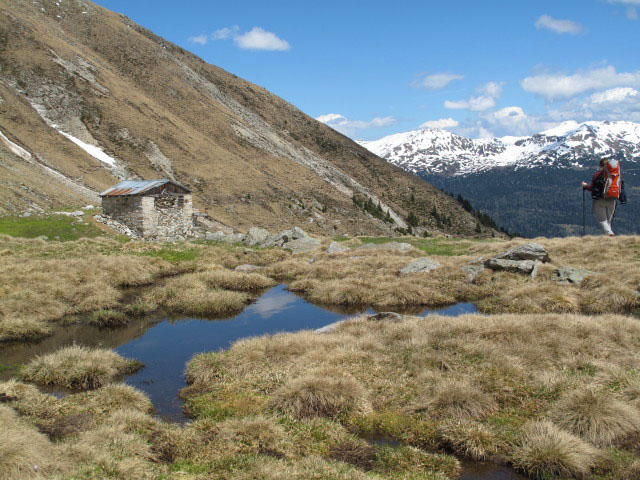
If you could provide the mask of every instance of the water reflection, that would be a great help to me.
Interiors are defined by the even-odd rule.
[[[376,313],[365,308],[345,309],[311,304],[285,289],[283,284],[269,290],[239,314],[219,321],[193,318],[170,318],[166,316],[136,320],[124,327],[115,329],[101,329],[81,324],[68,325],[57,329],[54,335],[32,344],[19,343],[0,347],[0,365],[14,365],[27,362],[35,356],[53,351],[65,346],[75,344],[112,348],[124,356],[134,358],[144,363],[145,368],[126,378],[125,382],[144,391],[151,399],[158,415],[177,421],[185,421],[178,393],[185,385],[183,372],[186,364],[192,356],[198,353],[225,349],[238,339],[280,332],[289,332],[306,329],[317,329],[358,313]],[[420,309],[410,313],[424,316],[433,313],[452,315],[476,312],[474,304],[460,304],[438,310]],[[15,368],[0,372],[0,379],[8,379],[15,373]],[[61,392],[60,388],[48,391]]]

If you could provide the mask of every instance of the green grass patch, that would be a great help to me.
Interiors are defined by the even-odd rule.
[[[358,237],[363,244],[382,244],[392,242],[401,242],[408,243],[418,249],[423,251],[428,254],[439,256],[456,256],[468,254],[469,247],[474,243],[469,239],[447,238],[427,238],[405,237]],[[481,240],[486,241],[486,239]]]
[[[76,217],[60,215],[48,215],[44,216],[34,215],[29,217],[11,216],[6,216],[0,217],[0,234],[24,238],[34,238],[42,236],[46,236],[50,240],[69,241],[76,240],[85,236],[90,238],[99,236],[104,233],[94,225],[90,223],[86,225],[82,222],[76,222]]]
[[[334,235],[333,240],[337,242],[342,242],[347,241],[351,239],[351,237],[345,236],[335,236]]]
[[[190,460],[178,460],[171,464],[171,471],[176,472],[192,474],[198,474],[207,473],[210,469],[205,465],[199,464],[194,462]]]

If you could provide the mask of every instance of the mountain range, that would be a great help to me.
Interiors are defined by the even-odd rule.
[[[256,224],[272,230],[298,224],[311,232],[330,234],[390,234],[408,229],[407,217],[418,218],[418,234],[472,234],[477,231],[477,219],[464,210],[459,203],[425,181],[390,164],[261,87],[206,62],[182,48],[167,41],[125,17],[85,0],[14,0],[3,2],[0,18],[0,189],[0,214],[98,203],[97,193],[124,179],[170,178],[193,190],[195,205],[223,224],[243,231]],[[495,233],[484,227],[484,234]]]
[[[590,121],[582,123],[567,121],[554,128],[530,136],[471,139],[440,129],[423,129],[391,135],[375,141],[360,141],[361,145],[395,165],[424,178],[442,189],[469,199],[474,207],[491,215],[503,228],[527,236],[549,236],[578,234],[582,227],[582,200],[579,185],[582,180],[589,181],[601,157],[611,156],[621,160],[629,202],[618,211],[616,222],[619,233],[639,233],[640,227],[635,220],[640,212],[632,198],[636,196],[640,167],[640,124],[629,122]],[[586,222],[590,233],[597,232],[589,214]],[[590,213],[590,202],[585,202],[585,210]]]

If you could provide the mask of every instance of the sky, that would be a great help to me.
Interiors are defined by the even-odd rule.
[[[423,128],[442,128],[472,138],[512,135],[528,135],[551,128],[564,121],[640,121],[640,0],[421,0],[357,0],[273,1],[165,0],[97,0],[98,4],[125,15],[155,33],[226,70],[275,93],[308,114],[354,139],[373,140],[390,134]]]

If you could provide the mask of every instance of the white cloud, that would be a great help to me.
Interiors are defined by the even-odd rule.
[[[429,121],[425,122],[419,126],[422,128],[427,128],[444,129],[457,127],[460,123],[454,119],[450,117],[449,118]]]
[[[483,86],[478,88],[477,91],[487,96],[498,99],[502,94],[503,88],[506,82],[489,82]]]
[[[632,99],[640,99],[640,92],[635,89],[627,87],[620,87],[592,94],[589,98],[592,104],[613,103],[620,103]]]
[[[420,88],[428,90],[435,90],[443,88],[453,81],[462,79],[465,77],[459,74],[442,72],[429,75],[423,76],[411,82],[410,86],[416,88]]]
[[[243,34],[234,36],[234,42],[238,47],[243,49],[260,50],[283,51],[289,50],[291,47],[287,41],[280,38],[273,33],[265,30],[260,27],[254,27],[253,29]]]
[[[211,39],[215,41],[216,40],[225,40],[230,38],[236,35],[239,30],[239,26],[235,26],[231,27],[224,27],[215,31],[211,35]]]
[[[371,128],[377,128],[391,125],[395,123],[396,119],[392,116],[380,117],[375,117],[368,121],[358,120],[351,120],[340,114],[334,113],[327,114],[316,117],[317,120],[348,136],[351,136],[355,134],[360,130]]]
[[[551,101],[559,99],[567,99],[589,91],[617,87],[625,87],[640,86],[640,70],[633,72],[617,72],[613,66],[606,66],[576,73],[572,75],[554,74],[543,74],[525,78],[521,82],[521,86],[525,91],[539,95]]]
[[[192,43],[195,43],[201,45],[206,45],[208,41],[208,37],[205,33],[201,35],[189,37],[188,41]]]
[[[609,3],[615,4],[632,5],[636,5],[640,6],[640,0],[609,0]]]
[[[632,6],[629,6],[626,11],[626,15],[628,19],[634,21],[638,19],[638,13],[636,8]]]
[[[482,111],[490,109],[496,105],[495,99],[492,97],[482,95],[477,97],[471,96],[468,100],[452,101],[446,100],[444,103],[444,107],[448,109],[467,109],[473,111]]]
[[[536,28],[541,29],[547,29],[559,34],[569,34],[576,35],[582,32],[584,29],[582,25],[576,22],[569,20],[563,20],[557,19],[545,14],[538,18],[535,23]]]

